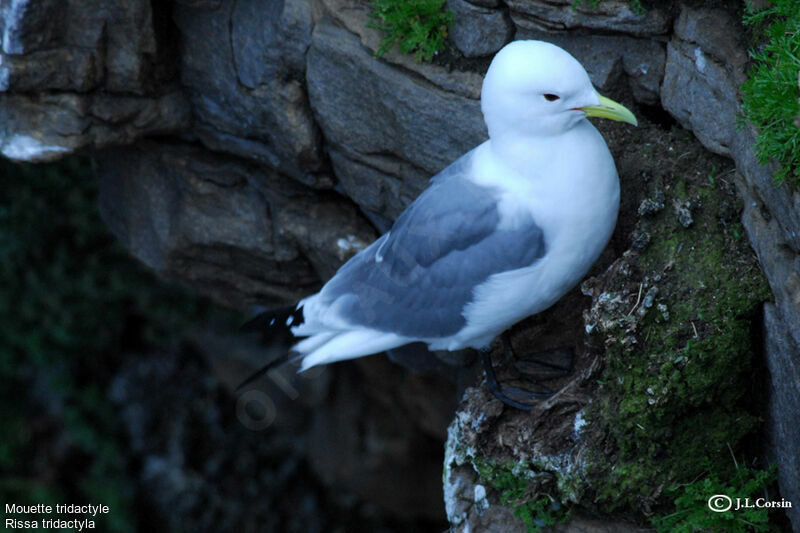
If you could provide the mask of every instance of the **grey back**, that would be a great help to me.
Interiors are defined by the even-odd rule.
[[[474,289],[494,274],[529,266],[545,254],[545,245],[542,232],[531,217],[508,229],[497,229],[500,218],[496,203],[496,192],[466,179],[472,151],[435,176],[431,184],[399,217],[390,231],[345,264],[321,291],[322,302],[330,304],[335,301],[338,312],[351,323],[415,338],[440,338],[456,334],[465,324],[464,307],[473,300]]]

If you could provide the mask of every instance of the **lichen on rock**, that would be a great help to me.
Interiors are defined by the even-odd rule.
[[[732,182],[733,169],[729,160],[710,156],[692,137],[678,130],[669,133],[645,123],[635,146],[619,144],[615,131],[608,131],[623,181],[623,217],[630,215],[635,224],[621,227],[613,241],[625,251],[603,271],[585,281],[580,290],[592,300],[583,307],[583,351],[579,352],[575,376],[554,396],[528,414],[505,411],[493,400],[471,391],[465,398],[451,429],[445,473],[458,478],[466,491],[464,465],[472,467],[474,482],[490,486],[490,509],[505,502],[522,519],[521,506],[531,506],[544,497],[581,512],[622,514],[643,522],[670,505],[664,498],[664,489],[703,475],[707,459],[722,472],[731,464],[729,448],[737,449],[743,438],[757,427],[758,413],[748,400],[757,366],[755,341],[761,304],[772,297],[751,249],[744,240]],[[640,209],[646,199],[656,199],[663,205],[691,205],[693,224],[684,224],[680,216],[670,209]],[[478,520],[477,510],[461,509],[462,521]],[[535,352],[537,347],[528,345],[522,351]],[[507,497],[510,489],[517,497]]]
[[[703,458],[710,458],[717,469],[726,469],[730,461],[728,447],[736,450],[743,437],[756,428],[758,414],[747,397],[754,384],[752,378],[757,362],[754,356],[759,347],[754,345],[761,304],[772,297],[751,250],[742,239],[743,232],[731,200],[735,197],[730,178],[732,172],[726,164],[720,177],[706,156],[696,150],[687,152],[688,165],[650,182],[648,188],[659,188],[675,203],[693,202],[694,223],[689,225],[668,211],[640,220],[638,229],[651,235],[650,243],[643,251],[628,251],[602,276],[584,284],[596,298],[586,315],[587,322],[599,325],[592,332],[602,340],[605,364],[594,404],[587,411],[588,431],[598,445],[589,462],[587,473],[594,490],[594,503],[609,511],[618,508],[638,509],[648,515],[664,502],[659,499],[664,488],[704,474]],[[601,288],[610,285],[617,288],[616,306],[603,301]]]

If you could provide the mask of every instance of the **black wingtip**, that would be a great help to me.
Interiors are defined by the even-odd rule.
[[[275,329],[298,325],[303,322],[302,307],[298,309],[293,305],[269,309],[260,313],[240,326],[240,331],[245,332],[264,332],[271,329]],[[286,324],[286,320],[290,317],[292,317],[290,324]]]
[[[261,342],[265,345],[284,350],[284,354],[270,362],[250,376],[235,388],[238,393],[242,388],[253,382],[274,368],[281,366],[296,359],[298,355],[289,350],[297,339],[290,329],[304,322],[303,308],[291,305],[282,307],[270,309],[260,313],[242,325],[239,330],[245,333],[258,333],[261,337]]]

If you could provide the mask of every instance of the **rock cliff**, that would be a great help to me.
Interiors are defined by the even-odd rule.
[[[394,50],[377,60],[380,34],[367,27],[371,7],[363,0],[177,0],[168,3],[143,0],[23,0],[3,3],[0,61],[0,153],[17,161],[51,161],[77,153],[91,153],[101,188],[100,208],[106,222],[133,255],[160,273],[234,308],[285,303],[312,292],[349,257],[382,233],[424,187],[429,177],[486,137],[478,101],[482,76],[491,55],[510,39],[535,38],[559,43],[584,64],[597,88],[631,105],[644,122],[640,131],[602,124],[616,158],[623,184],[623,210],[615,237],[587,283],[541,319],[526,322],[512,332],[519,350],[573,340],[577,376],[563,382],[562,392],[531,416],[504,411],[479,389],[469,390],[450,428],[444,480],[447,516],[456,531],[508,531],[522,526],[499,501],[499,492],[486,488],[475,454],[497,463],[539,462],[530,475],[544,475],[562,498],[592,511],[609,501],[585,469],[591,445],[581,434],[583,415],[604,394],[592,386],[616,360],[607,353],[619,341],[619,355],[638,350],[623,343],[644,343],[645,320],[657,320],[662,330],[681,320],[687,331],[712,321],[680,317],[668,296],[715,275],[714,264],[700,278],[682,278],[672,270],[703,232],[717,232],[724,262],[739,262],[741,287],[752,288],[751,308],[761,297],[747,248],[734,242],[738,215],[772,293],[763,313],[763,346],[746,346],[742,353],[755,351],[771,377],[766,391],[766,454],[778,463],[781,494],[797,506],[788,512],[796,528],[800,523],[800,426],[791,422],[800,406],[800,192],[772,182],[773,168],[756,163],[753,129],[737,126],[741,111],[739,89],[748,69],[746,45],[736,10],[677,2],[656,3],[641,12],[622,0],[606,0],[594,8],[568,0],[448,0],[454,15],[448,54],[427,65]],[[356,483],[351,474],[319,462],[318,474],[330,483]],[[657,500],[663,487],[654,487],[635,504],[645,507]],[[675,238],[673,257],[647,253]],[[653,403],[674,401],[677,392],[652,392]],[[695,291],[682,294],[691,301],[717,296]],[[715,338],[702,328],[692,334],[700,341]],[[435,427],[419,434],[442,435],[444,419]],[[726,270],[724,294],[738,278]],[[589,436],[609,437],[597,424]],[[362,478],[389,474],[367,469]],[[625,324],[612,332],[608,318]],[[557,324],[568,324],[545,341]]]

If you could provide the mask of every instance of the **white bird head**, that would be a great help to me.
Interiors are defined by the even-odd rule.
[[[521,40],[508,44],[496,54],[484,79],[481,98],[481,106],[490,137],[495,138],[508,134],[528,136],[557,135],[570,129],[588,116],[594,116],[627,122],[636,125],[636,118],[627,108],[597,93],[582,65],[569,53],[557,46],[543,41]]]

